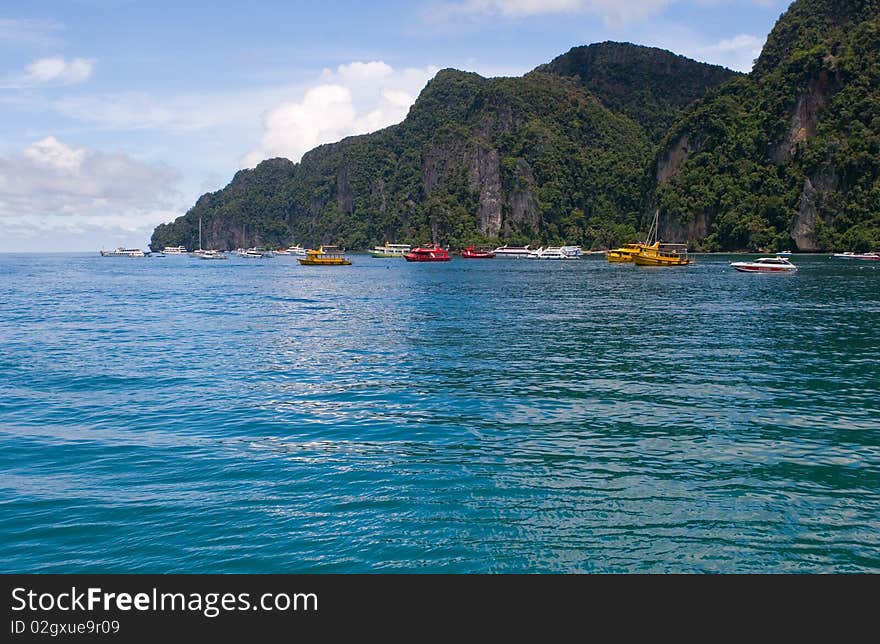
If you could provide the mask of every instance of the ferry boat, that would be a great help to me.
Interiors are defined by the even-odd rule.
[[[513,259],[528,258],[533,251],[529,245],[523,246],[512,246],[504,245],[493,250],[497,258],[506,258]]]
[[[540,248],[532,252],[529,256],[530,259],[551,260],[563,260],[568,259],[568,256],[563,252],[561,247],[548,247],[546,248]]]
[[[179,246],[173,247],[167,246],[163,248],[162,254],[167,255],[184,255],[188,254],[187,249],[183,246]]]
[[[376,246],[370,252],[371,257],[376,258],[403,258],[405,254],[409,253],[412,247],[408,244],[390,244],[386,242],[383,246]]]
[[[496,252],[490,251],[476,250],[473,245],[461,250],[460,254],[463,259],[491,259],[496,257]]]
[[[305,257],[298,258],[298,262],[302,265],[315,266],[351,265],[353,263],[346,258],[343,251],[334,246],[326,245],[328,246],[322,246],[317,249],[310,249],[306,251]]]
[[[287,254],[296,256],[301,257],[306,257],[306,250],[300,245],[293,245],[286,250]]]
[[[127,249],[123,247],[119,247],[114,250],[110,250],[106,251],[102,249],[100,253],[102,257],[136,257],[140,258],[148,256],[140,249]]]
[[[409,262],[438,262],[451,261],[447,251],[438,245],[431,247],[417,247],[413,249],[408,253],[404,255],[404,259]]]
[[[561,246],[561,250],[565,256],[569,259],[578,259],[582,257],[584,253],[580,246],[576,246],[569,245],[565,246]]]
[[[876,261],[880,260],[880,254],[873,252],[863,253],[859,254],[851,252],[847,252],[843,253],[837,253],[833,254],[834,258],[859,260]]]
[[[679,266],[688,265],[691,261],[687,253],[687,244],[661,242],[658,238],[659,222],[659,209],[656,209],[652,224],[648,232],[648,238],[638,251],[632,255],[632,262],[639,266]]]
[[[788,273],[797,271],[797,267],[788,259],[778,255],[775,257],[764,257],[751,261],[737,262],[733,262],[729,265],[737,271],[743,272],[780,273]]]

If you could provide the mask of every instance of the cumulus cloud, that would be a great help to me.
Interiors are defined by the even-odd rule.
[[[243,166],[252,167],[264,159],[279,156],[299,161],[304,153],[321,144],[337,141],[347,136],[371,132],[402,121],[418,94],[427,82],[437,71],[437,67],[395,69],[382,60],[341,65],[335,70],[325,69],[315,85],[306,89],[298,100],[284,102],[270,109],[264,116],[264,132],[258,147],[246,154],[242,161]]]
[[[31,230],[60,229],[75,230],[87,225],[103,224],[123,228],[142,228],[146,220],[154,224],[166,219],[171,200],[177,197],[175,186],[179,177],[175,170],[165,165],[146,163],[121,153],[110,153],[84,148],[71,147],[54,137],[50,136],[34,142],[18,154],[0,158],[0,225],[7,230]]]

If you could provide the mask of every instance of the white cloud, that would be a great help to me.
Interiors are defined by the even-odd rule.
[[[178,198],[175,188],[179,174],[167,165],[146,163],[122,153],[109,153],[86,148],[73,148],[52,136],[34,142],[18,154],[0,158],[0,238],[17,240],[28,239],[39,241],[43,232],[86,234],[89,230],[97,236],[91,237],[93,244],[102,230],[141,234],[161,222],[171,219],[179,213],[172,212],[171,201]]]
[[[767,37],[761,37],[745,34],[741,34],[734,37],[722,40],[716,43],[693,47],[693,56],[705,61],[726,66],[731,69],[746,72],[751,71],[754,61],[760,54]]]
[[[25,83],[34,84],[42,84],[49,83],[65,85],[80,83],[91,77],[94,61],[81,58],[75,58],[69,61],[61,57],[50,57],[37,60],[26,67],[24,78]]]
[[[514,19],[543,15],[588,13],[599,16],[608,27],[618,27],[645,20],[660,13],[669,6],[687,1],[692,4],[707,6],[722,5],[757,5],[763,7],[772,6],[777,0],[462,0],[458,2],[440,2],[429,6],[424,13],[425,20],[432,23],[447,22],[462,18],[481,18],[497,16]]]
[[[340,65],[335,71],[325,69],[319,79],[319,83],[307,89],[299,100],[283,102],[268,111],[264,118],[264,132],[259,145],[243,157],[242,164],[251,168],[263,159],[280,156],[299,161],[304,153],[320,144],[334,142],[347,136],[371,132],[402,121],[418,94],[427,82],[437,71],[436,67],[395,69],[381,60]]]
[[[465,0],[462,2],[434,4],[424,14],[429,22],[446,22],[463,17],[487,17],[498,15],[508,18],[521,18],[541,15],[587,13],[598,14],[607,25],[620,25],[651,16],[677,0]]]

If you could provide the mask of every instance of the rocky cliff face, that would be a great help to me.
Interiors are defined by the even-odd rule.
[[[684,117],[665,135],[653,165],[653,186],[646,197],[643,218],[648,219],[659,206],[666,234],[680,241],[695,241],[707,249],[781,249],[794,245],[804,252],[880,245],[880,223],[873,195],[880,195],[880,85],[880,1],[858,0],[843,3],[826,0],[797,0],[776,24],[752,73],[715,88],[686,109]]]

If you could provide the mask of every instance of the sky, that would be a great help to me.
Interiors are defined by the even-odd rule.
[[[699,60],[747,72],[789,0],[410,0],[403,2],[196,1],[134,0],[4,0],[0,7],[0,252],[88,251],[119,246],[146,248],[154,226],[184,214],[201,194],[224,187],[238,170],[255,166],[261,159],[283,156],[297,162],[312,147],[400,122],[423,87],[438,70],[451,67],[491,76],[519,76],[575,46],[610,40],[660,47]]]

